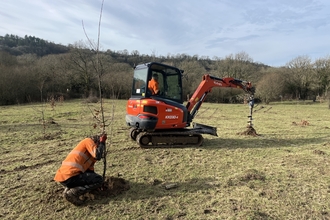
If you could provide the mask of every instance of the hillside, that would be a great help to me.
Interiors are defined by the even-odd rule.
[[[24,38],[23,38],[16,35],[11,35],[7,34],[4,36],[0,36],[0,49],[1,51],[5,51],[12,55],[19,56],[17,55],[30,54],[35,54],[38,56],[43,56],[51,54],[58,54],[65,53],[69,51],[69,48],[60,44],[56,44],[52,42],[47,41],[34,36],[27,36],[26,34]]]

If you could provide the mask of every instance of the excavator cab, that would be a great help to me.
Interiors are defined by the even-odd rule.
[[[133,132],[132,136],[133,140],[136,132],[145,131],[149,131],[178,128],[183,128],[187,126],[188,113],[187,108],[183,105],[182,84],[182,75],[183,71],[177,68],[163,64],[154,62],[145,64],[141,64],[135,67],[134,72],[132,93],[130,98],[127,103],[126,112],[126,122],[128,126],[132,127]],[[159,89],[159,94],[153,94],[148,87],[150,81],[155,73],[158,77]]]
[[[182,95],[182,75],[183,71],[171,66],[166,65],[154,62],[150,62],[152,63],[143,64],[136,66],[134,72],[132,93],[131,97],[135,99],[150,98],[153,96],[158,96],[153,98],[167,99],[179,103],[183,104]],[[151,80],[153,75],[156,75],[158,79],[159,87],[159,92],[157,95],[153,95],[149,88],[148,90],[150,80]]]

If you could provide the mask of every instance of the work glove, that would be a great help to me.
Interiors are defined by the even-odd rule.
[[[104,134],[100,136],[100,143],[105,143],[107,138],[107,136],[108,135]]]
[[[104,157],[105,153],[104,155],[105,148],[105,144],[107,137],[107,136],[108,135],[104,134],[102,135],[101,135],[99,139],[99,143],[96,150],[96,160],[99,160]]]
[[[103,142],[104,143],[99,143],[99,144],[96,150],[96,160],[102,160],[100,159],[104,157],[105,143]]]

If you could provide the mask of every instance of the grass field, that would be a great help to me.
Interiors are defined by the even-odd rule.
[[[259,136],[238,135],[246,129],[249,110],[247,105],[239,104],[216,104],[204,103],[194,122],[218,127],[218,137],[204,135],[204,144],[199,147],[142,149],[128,138],[128,128],[125,123],[125,100],[105,100],[105,113],[110,125],[107,130],[110,135],[108,141],[107,176],[119,176],[130,182],[130,189],[116,196],[86,201],[83,206],[77,207],[65,201],[61,196],[63,188],[53,180],[56,171],[65,157],[80,140],[87,136],[98,133],[99,129],[92,127],[95,123],[90,110],[98,109],[98,104],[88,105],[81,100],[59,103],[53,108],[49,105],[33,104],[0,107],[0,147],[1,151],[0,186],[0,219],[7,219],[236,219],[330,219],[330,111],[327,103],[279,103],[255,106],[254,119],[254,126]],[[99,161],[96,165],[96,172],[103,174],[103,163]],[[164,186],[170,183],[177,183],[177,188],[166,190]]]

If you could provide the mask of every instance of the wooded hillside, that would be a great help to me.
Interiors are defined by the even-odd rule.
[[[133,65],[154,61],[169,64],[184,70],[185,74],[183,82],[184,86],[184,97],[189,94],[191,95],[201,81],[203,74],[207,73],[219,77],[232,77],[251,82],[256,88],[256,97],[264,102],[288,99],[314,99],[318,97],[324,98],[328,96],[328,91],[330,84],[330,57],[324,57],[313,61],[307,56],[299,56],[287,62],[285,66],[279,68],[271,67],[261,63],[256,63],[247,53],[243,52],[228,55],[224,58],[214,58],[194,56],[183,54],[160,56],[140,54],[137,50],[129,51],[125,49],[121,51],[115,51],[109,50],[100,52],[98,61],[101,67],[102,79],[102,90],[105,98],[129,99],[133,72]],[[5,105],[48,100],[61,97],[67,99],[97,96],[96,53],[88,47],[88,44],[82,41],[66,46],[54,43],[32,36],[21,37],[8,34],[0,37],[0,105]],[[208,95],[207,102],[240,102],[242,98],[240,96],[241,92],[234,89],[215,89]]]

